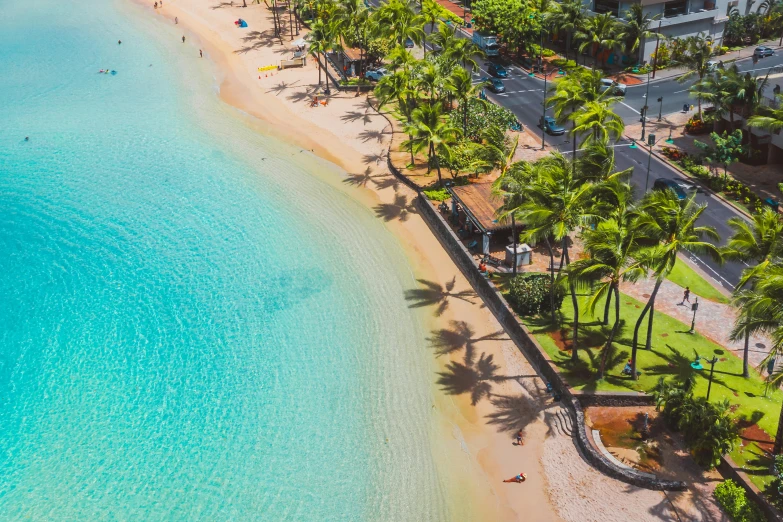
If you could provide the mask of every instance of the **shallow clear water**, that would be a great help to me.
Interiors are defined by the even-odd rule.
[[[209,65],[152,11],[119,2],[38,0],[34,2],[0,1],[0,399],[0,518],[14,520],[438,520],[452,518],[433,458],[431,396],[432,366],[418,319],[407,309],[402,292],[415,284],[398,244],[367,209],[313,175],[341,176],[336,169],[293,148],[254,133],[216,98]],[[116,75],[97,74],[101,68],[115,69]]]

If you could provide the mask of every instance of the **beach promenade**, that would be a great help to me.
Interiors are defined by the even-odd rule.
[[[470,498],[458,499],[483,514],[483,520],[587,521],[718,520],[719,515],[692,490],[671,494],[632,487],[602,475],[581,458],[566,426],[559,420],[561,407],[546,393],[545,385],[485,307],[412,205],[415,194],[390,174],[385,164],[391,130],[387,120],[370,106],[365,95],[333,90],[325,105],[311,106],[312,97],[319,93],[317,64],[309,57],[305,67],[284,70],[258,71],[292,55],[291,39],[279,40],[272,35],[272,14],[264,4],[233,4],[197,0],[171,0],[161,9],[145,8],[164,23],[177,21],[187,39],[182,52],[199,59],[199,48],[214,65],[222,99],[253,117],[251,123],[264,133],[277,136],[342,167],[348,173],[344,179],[328,179],[371,207],[403,244],[420,287],[410,289],[409,302],[419,309],[431,333],[430,342],[436,371],[433,375],[433,407],[441,437],[432,452],[437,453],[452,491],[469,492]],[[435,384],[438,379],[452,386],[484,386],[486,393],[449,395]],[[491,370],[492,378],[464,378],[479,364]],[[524,471],[528,478],[522,485],[502,481]],[[236,28],[233,21],[240,17],[247,21],[247,29]],[[522,429],[524,445],[514,445],[514,435]]]

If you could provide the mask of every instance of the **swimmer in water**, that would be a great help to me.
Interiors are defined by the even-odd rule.
[[[121,40],[118,40],[118,45],[120,45],[122,43]]]
[[[30,137],[26,136],[24,141],[28,142],[29,140],[29,138]]]

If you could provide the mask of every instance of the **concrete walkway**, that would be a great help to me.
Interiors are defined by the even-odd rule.
[[[730,334],[737,316],[736,310],[729,305],[711,301],[700,297],[696,321],[696,331],[732,352],[742,360],[744,345],[743,341],[733,342],[729,340]],[[671,281],[665,280],[659,290],[655,303],[655,310],[670,316],[689,326],[694,316],[688,303],[681,305],[684,289]],[[764,335],[757,335],[750,338],[749,362],[752,367],[757,367],[770,351],[771,343],[768,337]],[[654,280],[650,279],[633,284],[628,283],[621,285],[621,291],[642,302],[646,302],[654,287]],[[696,267],[689,263],[692,268],[697,271],[709,282],[709,277]],[[691,302],[695,301],[695,295],[691,294]],[[688,262],[679,258],[678,263]]]

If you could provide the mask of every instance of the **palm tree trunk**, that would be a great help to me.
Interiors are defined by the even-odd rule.
[[[568,60],[568,54],[571,42],[571,33],[572,32],[568,31],[566,36],[565,57],[566,63]]]
[[[572,361],[578,361],[578,337],[579,315],[578,301],[576,295],[575,285],[572,282],[569,287],[574,312],[573,323],[572,348]],[[568,237],[566,236],[563,240],[563,260],[565,258],[566,266],[571,263],[568,254],[567,242]]]
[[[546,237],[545,240],[547,248],[549,253],[550,259],[550,302],[551,320],[554,325],[555,322],[555,290],[554,267],[554,253],[550,242],[548,237]]]
[[[439,186],[442,187],[443,185],[440,166],[439,163],[439,159],[433,145],[432,147],[433,153],[433,160],[435,164],[437,171]]]
[[[781,412],[779,417],[779,421],[777,430],[773,452],[775,454],[780,454],[783,449],[783,407],[781,407]]]
[[[605,372],[605,365],[614,339],[619,328],[620,320],[620,309],[619,288],[619,284],[614,284],[610,289],[607,301],[608,303],[613,291],[615,294],[615,320],[608,339],[603,351],[599,370],[598,379],[603,379]]]
[[[604,325],[608,325],[609,321],[609,317],[610,307],[612,296],[612,287],[610,287],[605,303],[604,315],[603,322]]]
[[[632,376],[635,380],[638,378],[636,370],[636,366],[637,358],[636,358],[638,346],[638,337],[642,322],[645,316],[650,309],[657,293],[662,283],[662,279],[658,278],[651,296],[641,313],[635,325],[632,346]]]
[[[467,136],[467,131],[468,109],[468,100],[466,96],[463,101],[464,102],[463,107],[463,136]]]
[[[428,152],[427,171],[427,175],[429,175],[431,171],[432,164],[432,160],[434,149],[433,143],[431,142],[430,141]]]
[[[645,349],[649,351],[651,348],[651,339],[653,330],[654,308],[654,297],[651,303],[648,319],[648,327],[646,335],[646,340]]]
[[[748,379],[749,375],[749,364],[748,360],[749,356],[749,338],[750,334],[749,330],[746,329],[744,339],[743,364],[743,377]]]

